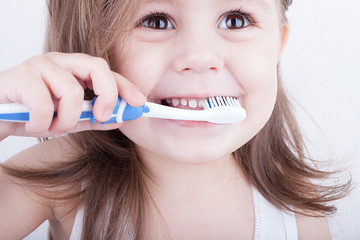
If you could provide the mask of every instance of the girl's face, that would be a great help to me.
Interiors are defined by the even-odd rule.
[[[227,125],[219,125],[202,122],[182,121],[148,118],[144,118],[124,123],[120,130],[135,143],[142,157],[150,159],[174,160],[189,163],[202,163],[211,162],[231,156],[231,153],[251,139],[264,125],[270,117],[275,103],[277,88],[277,67],[286,29],[280,24],[279,7],[276,0],[143,0],[133,24],[133,31],[126,51],[115,49],[115,70],[134,83],[147,97],[149,102],[162,103],[166,102],[177,107],[193,109],[193,104],[212,96],[231,96],[239,98],[242,105],[247,110],[247,118],[243,122]]]

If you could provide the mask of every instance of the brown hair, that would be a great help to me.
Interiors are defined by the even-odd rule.
[[[157,208],[151,204],[151,199],[144,182],[146,171],[139,158],[132,142],[118,130],[104,132],[94,131],[71,134],[71,138],[85,151],[70,162],[60,163],[55,167],[40,170],[32,169],[14,169],[3,166],[8,173],[31,182],[44,189],[40,194],[63,200],[67,203],[72,202],[74,212],[78,206],[83,206],[85,212],[82,239],[125,239],[133,235],[135,239],[144,239],[145,219],[149,219],[154,213],[150,214],[151,208]],[[327,187],[313,183],[309,180],[323,179],[332,174],[312,167],[306,157],[304,144],[298,127],[292,113],[290,105],[279,77],[279,83],[277,99],[273,113],[266,125],[256,136],[234,153],[235,159],[253,185],[272,203],[277,207],[307,215],[318,216],[333,213],[336,209],[331,202],[344,196],[350,184]],[[73,52],[80,52],[104,58],[111,64],[111,53],[115,43],[125,43],[128,32],[126,28],[141,1],[127,0],[116,1],[108,0],[48,0],[49,16],[46,51]],[[82,189],[73,191],[62,191],[60,195],[50,194],[50,189],[59,185],[58,182],[72,189]],[[287,22],[285,13],[293,0],[281,0],[280,7],[282,21]],[[93,94],[87,92],[88,96]]]
[[[283,22],[287,22],[285,21],[287,20],[286,13],[293,1],[294,0],[280,0],[280,12],[281,20],[282,18]]]

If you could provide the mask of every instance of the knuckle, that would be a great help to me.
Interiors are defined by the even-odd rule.
[[[34,67],[32,66],[40,64],[45,61],[46,61],[46,57],[43,55],[37,55],[33,56],[26,61],[25,60],[26,65],[27,63],[28,65]]]
[[[76,125],[78,121],[80,114],[79,115],[79,116],[73,112],[71,113],[67,112],[67,113],[59,115],[56,119],[56,122],[54,127],[52,128],[57,130],[55,131],[57,132],[61,132],[63,133],[68,132],[73,129]]]
[[[52,116],[54,111],[54,107],[53,103],[47,100],[40,100],[33,103],[32,110],[34,113],[41,117],[42,116],[46,117],[50,115]]]
[[[62,53],[56,52],[47,52],[49,53],[44,53],[46,54],[42,55],[44,58],[51,59],[55,58],[61,55],[62,55]]]
[[[117,95],[111,94],[107,94],[103,96],[102,96],[101,100],[102,104],[107,106],[114,105],[115,105],[115,104],[117,100]]]
[[[72,87],[74,96],[82,99],[84,98],[84,93],[85,95],[83,87],[79,84],[78,83],[76,84]]]
[[[89,55],[84,53],[76,52],[74,53],[69,53],[70,55],[76,57],[81,58],[85,58],[83,59],[89,58]]]
[[[22,134],[23,135],[27,135],[26,132],[31,135],[33,135],[40,134],[45,132],[49,129],[49,125],[37,122],[33,122],[29,125],[26,125],[24,130],[27,131]]]
[[[48,61],[43,55],[35,55],[23,62],[22,64],[18,65],[16,70],[18,74],[20,74],[28,78],[35,77],[39,77],[41,70],[40,70],[43,66],[47,65]]]
[[[70,98],[75,100],[76,99],[83,99],[84,97],[84,91],[83,87],[77,82],[75,81],[71,81],[67,83],[67,86],[65,90],[66,96]]]
[[[108,63],[105,59],[98,57],[94,57],[93,60],[94,66],[99,68],[102,69],[109,69],[109,67]]]
[[[39,134],[45,132],[47,129],[48,128],[42,125],[36,124],[34,122],[34,124],[27,126],[26,129],[25,129],[27,133],[32,134]],[[24,135],[26,135],[25,131],[23,134]]]
[[[21,74],[27,74],[24,76],[27,76],[33,74],[36,70],[41,62],[41,57],[39,56],[34,56],[24,62],[20,65],[18,67],[17,72]]]
[[[30,117],[30,121],[26,125],[26,132],[28,132],[30,134],[38,134],[46,132],[49,128],[52,121],[52,117],[43,115],[44,116],[39,115],[35,116],[37,115],[33,114],[33,117]]]
[[[17,67],[16,72],[18,75],[19,76],[26,76],[27,78],[31,77],[30,78],[34,75],[36,71],[31,62],[27,61],[22,64],[18,66]],[[17,79],[17,81],[20,81],[20,79]]]
[[[54,63],[53,58],[54,55],[60,53],[47,53],[45,54],[41,54],[35,55],[29,58],[16,67],[18,67],[18,69],[24,69],[27,71],[33,72],[42,68],[49,66],[49,63]]]

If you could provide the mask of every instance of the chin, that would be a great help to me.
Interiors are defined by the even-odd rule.
[[[154,159],[158,159],[164,161],[170,161],[179,163],[196,164],[207,164],[216,162],[222,159],[231,157],[232,153],[248,141],[253,136],[253,132],[249,130],[251,128],[241,123],[234,125],[210,125],[205,127],[199,123],[202,127],[194,127],[192,122],[191,127],[185,126],[181,123],[163,120],[157,121],[149,119],[140,123],[140,121],[124,124],[121,129],[124,134],[135,143],[143,158]]]
[[[211,144],[213,145],[204,144],[202,145],[201,143],[197,144],[189,143],[191,144],[184,144],[181,146],[171,147],[167,148],[166,152],[163,152],[163,158],[169,161],[173,161],[178,163],[199,165],[204,164],[209,164],[217,162],[223,159],[227,159],[231,156],[233,151],[237,150],[237,147],[230,147],[226,145],[217,144],[217,145]]]

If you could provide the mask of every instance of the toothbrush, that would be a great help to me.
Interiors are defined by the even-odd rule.
[[[102,123],[119,123],[125,121],[129,121],[144,117],[181,120],[198,121],[205,121],[217,124],[229,124],[243,121],[246,117],[246,111],[241,105],[238,99],[231,97],[224,97],[219,96],[215,97],[211,97],[206,101],[202,101],[201,104],[204,110],[198,110],[180,109],[149,102],[146,102],[142,107],[133,107],[119,97],[111,117],[109,121]],[[11,103],[7,104],[0,104],[0,121],[21,122],[29,121],[29,110],[24,105],[16,103]],[[82,112],[79,121],[88,120],[95,124],[96,121],[92,111],[92,110],[96,97],[91,101],[85,100],[83,106]],[[53,116],[56,117],[56,111]]]

